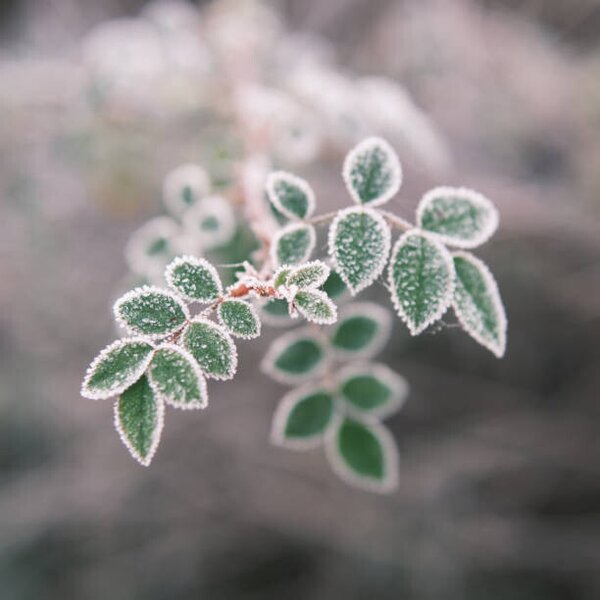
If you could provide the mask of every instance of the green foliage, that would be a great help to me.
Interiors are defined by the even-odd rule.
[[[334,350],[343,356],[362,357],[372,355],[380,350],[388,337],[391,326],[391,322],[388,311],[383,309],[375,303],[356,303],[347,306],[343,309],[337,322],[330,335],[331,343]]]
[[[294,223],[278,231],[272,242],[271,255],[272,261],[276,266],[285,265],[294,265],[303,263],[309,258],[314,248],[316,241],[316,236],[314,228],[310,225],[299,223]]]
[[[177,258],[168,265],[165,272],[165,278],[168,285],[188,301],[195,301],[203,303],[215,302],[222,295],[222,285],[217,271],[207,260],[189,256],[183,256]]]
[[[347,288],[345,284],[337,271],[331,269],[328,277],[321,287],[321,288],[331,299],[335,299],[340,297],[346,292]]]
[[[294,303],[299,312],[309,321],[314,323],[323,325],[335,323],[337,316],[337,309],[334,303],[328,297],[326,293],[318,290],[299,290],[294,297]]]
[[[281,171],[277,171],[270,174],[267,180],[266,189],[269,200],[276,211],[291,220],[302,220],[310,218],[314,211],[315,203],[315,199],[314,192],[306,181],[292,174]]]
[[[289,286],[296,286],[299,288],[313,288],[322,286],[330,275],[330,269],[326,264],[320,261],[314,261],[306,264],[291,271],[286,278],[285,283]]]
[[[218,317],[220,322],[227,332],[234,336],[246,339],[250,339],[258,337],[261,331],[261,322],[253,306],[242,300],[233,299],[226,300],[219,304],[217,311]]]

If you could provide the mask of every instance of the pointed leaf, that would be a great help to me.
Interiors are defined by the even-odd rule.
[[[115,341],[101,351],[88,368],[81,389],[82,396],[91,399],[105,399],[119,394],[129,387],[142,376],[151,361],[154,347],[147,339],[139,338],[129,338]]]
[[[136,460],[144,466],[148,466],[152,459],[158,446],[164,423],[164,402],[154,391],[150,385],[146,376],[143,376],[133,385],[124,392],[115,403],[114,416],[115,426],[123,442]]]
[[[335,323],[337,319],[337,307],[327,296],[324,292],[317,290],[299,290],[294,297],[294,302],[297,309],[307,320],[314,323],[323,325]]]
[[[411,335],[417,335],[442,316],[450,304],[454,287],[454,268],[451,256],[443,245],[431,236],[417,230],[411,230],[401,236],[393,249],[389,269],[389,282],[393,303],[398,314],[407,325]]]
[[[278,269],[275,273],[273,277],[273,287],[277,288],[282,286],[286,284],[288,276],[293,270],[293,268],[285,265]]]
[[[305,262],[310,256],[314,248],[316,241],[316,234],[314,228],[310,225],[300,223],[296,223],[285,227],[277,232],[272,241],[271,250],[271,259],[276,266],[283,265],[293,265]]]
[[[219,321],[228,332],[233,335],[245,339],[251,339],[260,336],[261,328],[261,322],[253,306],[243,300],[235,299],[222,301],[217,310]]]
[[[190,256],[182,256],[177,258],[168,265],[165,272],[165,278],[168,284],[172,288],[188,301],[195,301],[203,303],[208,303],[216,301],[222,293],[222,285],[216,269],[207,260]]]
[[[303,179],[287,172],[279,171],[270,174],[267,179],[266,186],[267,193],[270,201],[278,212],[293,220],[302,220],[310,218],[314,211],[315,203],[315,196],[313,191],[309,184]]]
[[[398,479],[398,453],[394,440],[387,430],[381,424],[364,422],[347,416],[339,425],[332,436],[328,436],[326,448],[329,461],[336,474],[346,482],[354,486],[375,492],[388,493],[397,487]]]
[[[232,379],[237,368],[237,351],[233,340],[221,326],[213,322],[199,317],[195,317],[183,334],[183,343],[185,347],[199,364],[202,371],[206,376],[220,380]]]
[[[155,392],[169,404],[177,408],[188,409],[205,408],[208,401],[206,383],[201,371],[193,356],[179,346],[172,344],[164,344],[157,349],[147,373],[148,379]]]
[[[389,254],[391,236],[390,229],[380,214],[369,208],[358,207],[340,211],[332,223],[329,232],[329,251],[334,263],[334,267],[353,295],[372,284],[383,271]]]
[[[498,227],[498,213],[492,202],[482,195],[469,189],[462,188],[438,187],[427,192],[421,200],[417,210],[417,225],[423,229],[435,234],[445,243],[462,248],[473,248],[487,241]]]
[[[356,146],[347,156],[344,163],[343,172],[344,181],[353,199],[360,204],[368,204],[372,206],[380,205],[386,202],[396,194],[400,186],[402,178],[401,167],[396,153],[386,141],[380,138],[372,137],[366,139]]]
[[[503,356],[505,351],[507,322],[504,307],[494,277],[483,262],[467,252],[461,252],[454,255],[454,263],[456,274],[456,286],[454,291],[453,308],[461,325],[469,335],[492,352],[499,358]]]
[[[175,216],[179,216],[192,207],[198,204],[203,197],[207,194],[210,188],[209,178],[206,172],[202,167],[192,164],[185,164],[168,173],[165,179],[163,188],[164,202],[168,210]]]
[[[274,415],[271,433],[271,441],[275,444],[294,449],[306,449],[318,446],[322,441],[325,434],[334,421],[334,398],[326,390],[313,386],[303,387],[305,388],[294,389],[283,398],[278,406]]]
[[[304,288],[317,288],[325,283],[330,273],[329,267],[321,261],[312,261],[301,266],[292,271],[287,277],[286,282],[288,286],[294,285],[301,289]]]

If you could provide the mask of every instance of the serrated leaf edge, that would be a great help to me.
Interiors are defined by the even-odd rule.
[[[301,260],[300,259],[298,265],[308,260],[314,249],[316,244],[316,232],[313,226],[303,222],[296,222],[285,226],[276,232],[271,242],[270,251],[270,257],[273,264],[279,268],[280,264],[277,255],[277,250],[280,239],[285,235],[291,232],[302,229],[307,229],[309,232],[309,243]]]
[[[260,317],[255,307],[250,303],[240,299],[233,298],[224,300],[217,308],[217,317],[221,326],[232,336],[242,339],[255,339],[261,335],[262,325]],[[254,318],[257,326],[257,333],[248,335],[235,332],[226,325],[222,317],[221,312],[222,306],[225,304],[230,304],[232,303],[243,304],[248,307]]]
[[[309,183],[304,179],[286,171],[274,171],[269,174],[266,181],[265,187],[269,200],[279,212],[292,221],[302,221],[310,218],[314,212],[316,204],[315,194]],[[292,185],[300,188],[307,198],[307,210],[304,216],[300,217],[283,206],[275,189],[275,186],[278,181],[287,181]]]
[[[167,265],[164,275],[168,285],[174,292],[178,296],[190,302],[208,303],[216,300],[217,298],[197,298],[187,295],[177,287],[174,281],[174,272],[176,268],[184,264],[188,263],[195,267],[204,268],[208,271],[214,280],[218,291],[218,296],[222,296],[223,288],[221,280],[217,270],[207,259],[186,255],[177,257]]]
[[[317,289],[310,289],[300,288],[296,294],[300,292],[312,294],[319,297],[322,300],[329,306],[332,312],[332,316],[329,318],[316,318],[309,316],[306,310],[298,304],[295,304],[296,310],[309,322],[320,325],[331,325],[337,321],[337,307],[325,292]]]

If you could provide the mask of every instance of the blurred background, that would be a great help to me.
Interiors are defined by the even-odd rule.
[[[600,597],[600,137],[600,2],[596,0],[281,0],[266,4],[224,1],[203,4],[200,21],[213,18],[222,27],[198,27],[190,7],[161,11],[138,0],[10,0],[0,4],[0,599],[289,599],[595,600]],[[494,199],[502,216],[498,234],[479,252],[496,275],[509,317],[508,350],[500,362],[449,323],[413,340],[398,320],[382,359],[408,378],[412,390],[405,408],[388,422],[401,451],[400,489],[384,497],[350,489],[332,474],[321,451],[294,453],[268,444],[271,414],[285,390],[258,372],[258,360],[274,333],[257,343],[240,343],[241,371],[233,383],[211,384],[212,404],[202,415],[169,411],[161,446],[151,469],[138,467],[113,431],[110,402],[89,402],[78,396],[82,374],[96,351],[115,338],[109,307],[128,272],[123,251],[132,232],[160,211],[161,184],[166,172],[183,161],[204,162],[236,154],[236,143],[222,133],[224,117],[205,108],[216,103],[212,82],[222,71],[194,41],[173,50],[183,68],[175,72],[141,31],[139,52],[130,51],[131,29],[99,30],[108,20],[142,18],[201,40],[216,36],[239,57],[248,43],[259,47],[261,77],[274,87],[289,85],[283,77],[315,59],[347,77],[386,76],[402,85],[412,99],[406,122],[422,128],[397,147],[405,167],[405,185],[391,208],[409,219],[421,194],[435,184],[467,185]],[[309,144],[283,148],[279,161],[312,180],[324,211],[348,203],[339,177],[341,159],[352,143],[341,135],[318,152]],[[317,85],[319,100],[345,95],[342,83]],[[117,84],[107,92],[98,76],[125,64]],[[371,295],[386,302],[381,285]]]

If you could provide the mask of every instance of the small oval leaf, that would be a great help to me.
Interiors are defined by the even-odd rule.
[[[178,217],[191,208],[199,203],[201,199],[207,194],[210,188],[209,178],[205,170],[200,166],[193,164],[184,164],[168,173],[164,181],[163,191],[164,201],[167,208],[174,216]]]
[[[315,196],[313,191],[308,182],[301,178],[289,173],[282,171],[278,171],[270,174],[267,179],[266,185],[266,189],[269,200],[278,212],[293,220],[302,220],[310,218],[314,212],[315,204]]]
[[[337,319],[337,307],[328,297],[324,292],[317,290],[299,290],[294,297],[294,303],[299,312],[309,321],[318,324],[325,325],[334,323]]]
[[[216,301],[222,293],[222,285],[218,273],[213,265],[204,259],[191,256],[181,256],[172,261],[166,268],[165,277],[167,284],[188,301],[195,301],[203,303],[208,303]]]
[[[217,310],[219,321],[228,332],[233,335],[245,339],[251,339],[260,336],[261,328],[261,322],[253,306],[243,300],[235,299],[222,301]]]
[[[302,223],[295,223],[287,226],[277,232],[272,241],[271,250],[271,258],[275,266],[285,265],[293,265],[305,262],[310,256],[315,246],[316,240],[316,234],[313,226]]]
[[[297,268],[287,275],[286,284],[290,286],[294,285],[301,289],[304,288],[317,288],[324,284],[328,278],[330,273],[329,267],[321,261],[316,260],[305,264]]]
[[[337,271],[333,270],[330,270],[330,273],[327,279],[320,288],[331,298],[334,299],[341,297],[347,290],[346,284],[344,282]]]

